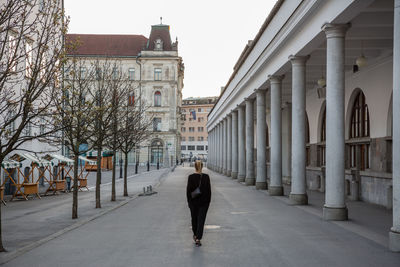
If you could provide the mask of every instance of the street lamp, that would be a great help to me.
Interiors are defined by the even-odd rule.
[[[121,180],[122,176],[122,168],[123,162],[122,155],[122,151],[120,151],[120,157],[119,161],[120,165],[120,177],[119,177]]]
[[[137,147],[136,150],[136,161],[135,170],[135,174],[139,173],[138,172],[138,167],[139,163],[138,152],[139,147]]]
[[[150,144],[148,147],[148,156],[147,167],[147,171],[150,171]]]
[[[159,163],[160,153],[159,149],[160,145],[161,145],[159,141],[157,143],[157,171],[159,168]]]

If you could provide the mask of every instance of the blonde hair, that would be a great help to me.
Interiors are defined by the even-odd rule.
[[[202,171],[203,165],[202,161],[198,160],[196,160],[194,166],[196,170],[196,171],[201,173]]]

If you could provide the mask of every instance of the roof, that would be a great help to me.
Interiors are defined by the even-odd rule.
[[[139,52],[143,50],[146,45],[148,39],[142,35],[120,35],[98,34],[67,34],[66,37],[67,54],[71,55],[106,56],[137,56]],[[75,44],[77,41],[75,50],[71,46]]]
[[[152,25],[152,27],[149,39],[147,43],[146,50],[155,50],[155,42],[157,39],[161,39],[163,43],[163,51],[175,51],[176,49],[173,45],[171,39],[170,33],[170,29],[169,25],[160,24],[158,25]]]

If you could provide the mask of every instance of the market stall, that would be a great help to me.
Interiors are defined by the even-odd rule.
[[[20,192],[21,188],[21,183],[19,183],[19,178],[16,182],[16,179],[13,178],[13,173],[17,173],[18,169],[22,167],[22,163],[9,159],[11,160],[4,160],[1,164],[4,174],[4,179],[1,184],[0,189],[0,197],[1,201],[5,206],[4,195],[5,185],[7,181],[11,181],[9,182],[14,185]],[[26,196],[23,197],[26,199]]]
[[[53,191],[53,195],[54,194],[60,191],[65,191],[66,189],[65,178],[71,176],[70,172],[72,171],[74,165],[74,161],[73,160],[61,155],[55,154],[49,154],[44,157],[44,158],[49,161],[53,163],[57,168],[57,169],[56,173],[53,169],[53,172],[49,180],[49,187],[45,193],[45,196],[49,191]]]

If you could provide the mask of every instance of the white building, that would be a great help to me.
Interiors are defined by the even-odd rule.
[[[184,65],[181,58],[178,54],[178,42],[172,42],[168,25],[161,24],[152,26],[149,38],[142,35],[69,34],[65,37],[71,42],[79,40],[80,46],[68,56],[78,56],[89,61],[106,57],[112,60],[120,60],[122,67],[122,71],[126,72],[133,83],[137,95],[141,95],[145,102],[150,107],[147,111],[148,116],[153,116],[153,133],[150,139],[140,145],[139,149],[131,152],[129,158],[130,163],[138,162],[145,165],[149,160],[151,164],[161,163],[167,166],[175,163],[180,157],[180,111],[184,73]]]
[[[290,200],[294,204],[308,204],[306,189],[325,191],[324,220],[347,220],[346,198],[378,204],[393,210],[393,227],[389,229],[390,247],[393,251],[400,251],[400,0],[382,0],[326,1],[318,0],[279,0],[265,21],[254,40],[248,44],[240,57],[226,86],[210,115],[207,125],[211,142],[209,166],[213,169],[261,189],[268,188],[270,195],[283,195],[283,182],[291,186]]]

